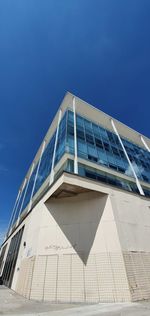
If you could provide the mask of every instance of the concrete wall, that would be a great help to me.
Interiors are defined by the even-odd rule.
[[[13,280],[12,288],[22,295],[30,299],[47,300],[55,302],[109,302],[139,300],[145,298],[150,298],[150,247],[149,243],[150,225],[150,201],[145,198],[91,181],[78,177],[69,175],[58,180],[60,186],[64,180],[65,181],[92,191],[83,193],[71,197],[61,198],[52,198],[49,191],[34,208],[24,222],[25,226]],[[53,193],[57,188],[57,182],[51,190]],[[22,246],[25,240],[26,246]]]
[[[111,200],[116,224],[119,238],[125,262],[125,265],[130,288],[132,299],[133,301],[139,300],[146,299],[150,298],[150,233],[150,201],[139,196],[130,195],[122,192],[118,192],[111,196]]]
[[[20,276],[16,284],[15,289],[23,295],[32,299],[68,302],[96,302],[101,301],[105,302],[114,301],[130,301],[130,295],[123,258],[111,204],[110,199],[107,194],[91,192],[78,195],[75,197],[57,199],[53,199],[45,204],[40,203],[36,208],[36,216],[40,215],[41,220],[40,222],[38,244],[36,257],[33,256],[35,252],[31,252],[32,258],[22,260],[20,271]],[[30,263],[32,267],[29,269]],[[31,280],[31,273],[32,275],[32,283]]]

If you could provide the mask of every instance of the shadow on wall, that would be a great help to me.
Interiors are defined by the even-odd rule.
[[[69,242],[69,243],[72,246],[68,248],[73,248],[80,258],[85,265],[86,265],[90,251],[92,247],[99,224],[103,214],[108,196],[109,195],[101,193],[93,192],[83,193],[73,197],[62,198],[56,199],[52,199],[45,203],[48,210],[55,220],[57,224]],[[66,249],[65,244],[66,246],[65,239],[58,242],[62,245],[62,249]]]

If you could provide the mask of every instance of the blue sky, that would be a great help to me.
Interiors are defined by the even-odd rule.
[[[46,0],[0,0],[0,242],[6,228],[18,189],[33,158],[66,91],[71,92],[99,108],[133,128],[150,137],[149,119],[150,115],[150,0],[144,0]]]

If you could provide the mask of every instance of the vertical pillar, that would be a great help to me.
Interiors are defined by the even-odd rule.
[[[14,225],[14,220],[17,212],[18,206],[19,205],[22,193],[22,189],[20,189],[19,192],[18,200],[16,206],[13,216],[11,223],[11,227],[9,228],[12,228],[13,223]]]
[[[54,148],[52,160],[52,162],[50,176],[49,181],[49,185],[51,185],[54,179],[54,166],[56,153],[56,149],[58,141],[58,139],[59,127],[62,115],[62,111],[61,108],[59,112],[58,119],[56,133]]]
[[[28,178],[26,178],[26,183],[27,183],[24,194],[21,205],[18,217],[17,225],[18,224],[20,219],[20,215],[22,211],[22,209],[24,202],[27,191],[29,184],[30,178],[32,174],[34,167],[35,164],[33,162],[30,173]]]
[[[30,199],[28,210],[29,211],[31,207],[32,203],[32,200],[34,192],[36,182],[38,175],[39,170],[42,157],[45,147],[46,141],[44,140],[41,151],[39,160],[36,173],[35,176],[33,185],[31,194]]]
[[[77,174],[78,174],[78,163],[77,148],[77,140],[76,125],[76,110],[75,97],[73,97],[73,105],[74,121],[74,173]]]
[[[150,152],[150,149],[143,137],[144,136],[140,135],[140,138],[145,147],[148,152]]]
[[[25,187],[27,180],[27,178],[25,178],[21,191],[20,200],[19,198],[19,203],[17,204],[19,205],[21,197],[22,197],[23,191]],[[20,213],[20,209],[16,220],[16,224],[18,225]],[[18,205],[17,208],[16,211],[18,209]],[[21,205],[20,208],[21,210]],[[22,203],[21,204],[22,206]]]
[[[23,191],[27,182],[27,178],[26,177],[22,188],[22,194],[23,192]],[[21,202],[20,211],[19,209],[18,220],[19,218],[21,209],[22,205],[22,204]],[[23,199],[24,201],[24,197],[23,195]],[[25,191],[26,191],[26,190],[25,189]]]
[[[111,119],[111,123],[114,131],[118,138],[123,150],[128,162],[131,169],[135,178],[136,182],[136,184],[141,195],[144,195],[144,193],[141,185],[139,181],[135,171],[131,162],[124,146],[119,134],[115,125],[113,119]]]
[[[5,237],[5,239],[7,235],[8,236],[11,226],[12,221],[14,217],[14,213],[16,209],[16,206],[19,204],[17,203],[21,192],[21,190],[18,191],[20,192],[18,192],[16,200],[13,208],[10,220],[8,226],[7,232]]]

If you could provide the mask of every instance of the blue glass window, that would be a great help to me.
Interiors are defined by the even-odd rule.
[[[78,157],[88,160],[96,164],[102,165],[127,175],[133,178],[133,173],[130,167],[121,145],[117,136],[113,132],[109,131],[95,123],[77,114],[76,116],[77,148]],[[74,116],[73,111],[67,110],[61,120],[59,127],[58,138],[54,166],[58,163],[65,152],[74,155]],[[122,138],[122,141],[128,154],[130,160],[137,175],[140,180],[150,183],[150,153],[145,149],[140,147],[126,139]],[[33,195],[37,192],[50,173],[51,169],[56,133],[56,131],[46,147],[42,156],[37,178],[34,190]],[[80,174],[111,184],[116,185],[131,191],[138,192],[136,185],[133,182],[129,183],[120,179],[112,177],[108,179],[108,175],[97,173],[88,169],[79,167]],[[23,211],[29,203],[37,169],[38,162],[32,174],[23,191],[18,205],[16,210],[16,214],[13,223],[15,222],[18,216],[19,212]],[[149,195],[149,190],[144,187],[144,191],[147,196]],[[22,202],[23,203],[22,210],[21,208]],[[70,167],[73,168],[73,163]]]
[[[21,210],[21,206],[23,201],[24,194],[26,187],[26,185],[21,193],[20,200],[19,198],[19,203],[16,204],[16,208],[14,213],[15,215],[15,217],[14,217],[11,225],[13,226],[17,219]]]
[[[74,121],[73,112],[69,111],[68,110],[67,117],[67,128],[65,150],[67,153],[74,154]]]
[[[88,157],[87,154],[88,156],[87,145],[85,142],[85,141],[78,139],[77,147],[78,149],[78,155],[82,157],[83,155],[83,158],[87,158]]]
[[[56,148],[55,161],[55,165],[56,165],[63,155],[65,151],[66,139],[66,125],[67,113],[66,111],[62,119],[61,120],[59,127],[58,136],[57,144]]]
[[[100,133],[102,140],[107,141],[109,141],[108,135],[106,130],[103,128],[99,126]]]
[[[96,163],[101,164],[108,167],[123,173],[125,173],[129,168],[128,162],[125,156],[121,146],[116,135],[115,134],[88,120],[84,118],[77,114],[76,116],[77,130],[77,142],[78,156],[82,158],[87,159]],[[68,152],[73,153],[74,143],[74,129],[73,112],[69,111],[68,113],[67,128],[67,136]]]
[[[97,148],[98,156],[98,163],[104,165],[104,166],[108,166],[108,161],[106,153],[104,150],[99,148],[98,150]]]
[[[40,164],[37,178],[35,186],[34,192],[33,196],[35,194],[44,182],[50,173],[52,164],[52,161],[54,149],[54,145],[55,141],[56,133],[55,133],[45,149],[41,159],[41,163]]]
[[[94,180],[98,181],[121,188],[122,189],[136,193],[140,194],[135,183],[128,181],[124,179],[119,178],[119,177],[108,174],[107,173],[88,166],[82,165],[84,164],[79,164],[79,174],[82,176],[87,177]],[[148,196],[148,191],[147,194]]]
[[[93,123],[77,114],[76,118],[77,124],[77,137],[78,155],[79,157],[93,161],[93,162],[101,164],[118,171],[124,173],[130,177],[134,177],[133,174],[118,138],[117,135],[94,123]],[[125,139],[122,139],[130,160],[131,161],[139,179],[150,183],[150,153]],[[72,115],[70,110],[69,113],[69,127],[71,123],[72,128],[73,130],[73,112]],[[72,143],[70,140],[70,147],[74,145],[73,136],[73,131],[72,134]],[[69,151],[73,154],[73,149]]]
[[[22,206],[22,211],[25,209],[28,204],[30,200],[31,195],[33,186],[36,173],[37,169],[37,164],[33,171],[28,183],[27,184],[27,189],[26,194],[24,199],[23,208]]]
[[[149,161],[150,157],[150,153],[146,150],[142,148],[141,148],[135,144],[134,144],[127,140],[122,138],[122,141],[128,154],[130,160],[137,175],[139,179],[150,183],[150,166]],[[130,173],[130,170],[127,170],[126,174]]]

